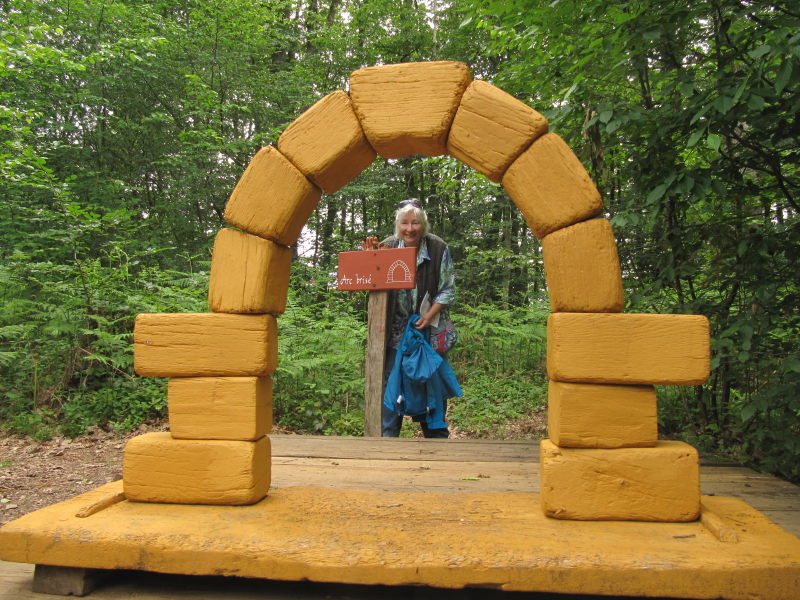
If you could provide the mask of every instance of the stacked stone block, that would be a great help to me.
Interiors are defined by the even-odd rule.
[[[557,518],[675,521],[696,519],[700,505],[697,451],[683,443],[658,441],[654,384],[689,385],[704,382],[709,370],[708,320],[700,316],[623,314],[622,277],[611,223],[601,216],[602,198],[579,160],[536,110],[486,82],[473,80],[465,64],[448,61],[391,65],[361,69],[351,75],[349,92],[337,91],[321,99],[286,128],[275,147],[261,148],[245,171],[226,205],[225,220],[236,229],[224,228],[215,239],[209,294],[210,313],[183,315],[139,315],[134,336],[136,371],[142,375],[169,377],[170,433],[151,434],[132,439],[125,452],[124,485],[129,500],[179,503],[244,504],[259,501],[269,488],[271,403],[271,375],[277,366],[277,330],[275,317],[285,309],[292,245],[323,193],[336,192],[380,156],[393,159],[414,154],[451,155],[503,185],[542,244],[552,312],[548,322],[549,439],[542,442],[541,496],[544,513]]]

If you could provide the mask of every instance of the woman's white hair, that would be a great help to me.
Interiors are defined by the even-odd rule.
[[[419,220],[422,226],[421,236],[423,237],[429,233],[429,226],[428,219],[426,213],[417,199],[411,198],[401,202],[400,207],[396,210],[395,217],[395,228],[394,233],[395,237],[400,238],[399,222],[407,216],[411,215]]]

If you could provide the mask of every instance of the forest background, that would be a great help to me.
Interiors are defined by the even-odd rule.
[[[59,433],[76,436],[91,426],[126,430],[165,414],[165,381],[132,374],[132,322],[137,313],[205,311],[211,247],[229,194],[252,156],[325,93],[346,88],[350,72],[363,66],[423,60],[458,60],[468,63],[475,77],[489,81],[540,111],[582,159],[602,194],[617,237],[629,312],[707,314],[712,326],[712,374],[702,387],[658,387],[660,431],[711,452],[723,452],[795,481],[800,481],[800,242],[799,203],[800,13],[795,3],[758,1],[548,0],[166,0],[160,1],[0,0],[0,422],[4,431],[44,438]],[[396,201],[413,195],[424,200],[434,231],[450,243],[458,269],[460,344],[450,357],[464,385],[465,397],[452,403],[451,423],[470,436],[508,437],[510,425],[543,413],[546,402],[544,347],[547,300],[540,246],[502,189],[448,156],[377,161],[341,192],[323,197],[296,247],[287,312],[279,318],[281,358],[274,393],[276,423],[299,432],[360,435],[362,427],[366,297],[361,293],[338,293],[331,286],[338,251],[355,249],[363,236],[389,234]]]

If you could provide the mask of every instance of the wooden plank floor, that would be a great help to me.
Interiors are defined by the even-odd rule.
[[[348,438],[274,435],[272,439],[272,484],[275,488],[303,485],[400,491],[471,492],[539,491],[538,441],[496,441]],[[522,594],[500,593],[490,590],[430,590],[415,588],[382,588],[275,582],[207,577],[193,577],[122,571],[90,596],[97,600],[128,598],[159,600],[167,598],[226,598],[230,600],[309,598],[351,599],[384,598],[422,599],[435,596],[437,600],[463,598],[479,599],[522,598]],[[701,465],[702,494],[733,496],[743,500],[763,513],[787,531],[800,536],[800,487],[743,467],[729,464],[710,463]],[[46,597],[30,592],[33,565],[0,562],[0,600],[34,600]],[[525,599],[545,598],[539,594],[524,594]]]
[[[271,436],[273,461],[272,485],[277,488],[298,485],[316,485],[345,488],[378,489],[390,491],[483,492],[527,491],[539,492],[539,446],[537,441],[509,441],[390,439],[302,436]],[[732,496],[741,499],[760,511],[787,531],[800,537],[800,487],[774,477],[735,464],[701,461],[701,488],[704,495]]]

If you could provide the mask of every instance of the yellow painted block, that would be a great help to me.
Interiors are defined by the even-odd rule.
[[[221,377],[173,378],[168,381],[168,405],[170,434],[177,439],[237,440],[250,441],[257,440],[270,432],[272,423],[272,381],[269,376],[261,377]]]
[[[314,210],[321,196],[321,190],[314,185],[285,157],[275,148],[268,146],[260,150],[251,161],[233,191],[225,209],[224,217],[227,222],[236,227],[287,246],[294,244],[307,220]]]
[[[132,438],[125,447],[123,466],[123,488],[126,498],[132,501],[183,504],[243,505],[258,502],[267,494],[270,482],[271,459],[270,440],[265,436],[254,442],[219,440],[180,440],[172,438],[168,432],[154,432]]]
[[[533,141],[548,131],[548,125],[545,117],[527,105],[500,89],[484,81],[474,80],[464,93],[449,134],[447,145],[449,154],[482,173],[491,180],[499,183],[508,167]]]
[[[698,519],[700,512],[699,458],[696,449],[682,442],[663,441],[653,448],[591,449],[560,448],[547,438],[540,443],[541,481],[541,503],[545,515],[555,518],[573,520],[623,520],[673,522],[684,522]]]
[[[600,218],[585,221],[556,230],[542,239],[543,257],[552,312],[621,312],[624,305],[623,289],[617,248],[610,222],[606,219]]]
[[[463,93],[471,81],[470,69],[463,63],[441,61],[420,63],[405,63],[364,68],[353,72],[350,79],[350,94],[357,116],[370,143],[378,154],[386,158],[397,158],[415,154],[434,156],[447,154],[446,140],[449,130]]]
[[[359,174],[375,160],[376,152],[370,145],[354,112],[349,96],[344,91],[336,91],[324,97],[289,125],[278,140],[278,150],[320,188],[328,193],[334,193]]]
[[[548,391],[548,438],[559,447],[594,448],[650,447],[657,445],[658,438],[656,390],[651,386],[634,386],[587,384],[559,382],[550,380]]]
[[[597,383],[671,385],[695,385],[703,383],[708,377],[710,366],[710,343],[708,318],[697,315],[595,313],[553,313],[548,317],[547,336],[547,367],[549,378],[558,381]]]
[[[222,228],[215,238],[211,268],[208,300],[210,309],[214,312],[235,313],[259,313],[280,314],[285,311],[292,256],[292,249],[259,237],[228,228]]]
[[[557,134],[548,133],[539,138],[510,165],[502,180],[502,184],[525,218],[533,233],[540,239],[556,230],[597,215],[603,209],[601,196],[580,161],[561,138]]]
[[[136,316],[134,331],[134,368],[139,375],[161,377],[236,376],[260,376],[275,372],[277,364],[277,327],[275,318],[270,315],[247,315],[216,313],[194,313],[170,314],[145,313]]]

